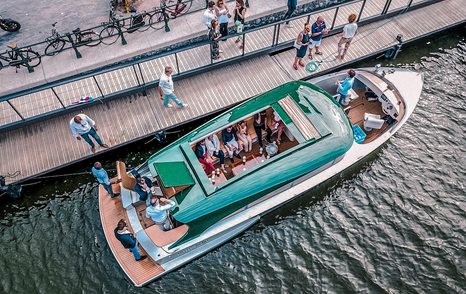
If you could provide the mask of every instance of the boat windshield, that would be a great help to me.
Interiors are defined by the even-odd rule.
[[[321,135],[310,119],[307,113],[303,111],[301,103],[297,103],[293,98],[287,96],[265,108],[250,114],[199,140],[190,146],[203,170],[207,176],[212,186],[217,186],[239,175],[257,167],[278,153],[283,153],[304,142],[320,139]],[[303,105],[308,109],[310,105]]]

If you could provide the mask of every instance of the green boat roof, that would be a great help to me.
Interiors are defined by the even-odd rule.
[[[154,162],[153,164],[157,174],[165,187],[173,187],[187,185],[191,185],[195,183],[187,167],[185,162],[181,161],[173,161],[169,162]]]
[[[297,81],[285,84],[268,92],[248,100],[208,122],[169,145],[149,158],[148,165],[153,175],[162,175],[168,183],[176,185],[189,183],[190,187],[175,195],[177,206],[172,214],[177,221],[188,224],[190,228],[187,234],[175,243],[172,247],[191,239],[219,220],[272,191],[303,175],[319,168],[345,153],[353,144],[353,136],[351,124],[339,105],[328,93],[314,85],[306,82]],[[211,184],[191,148],[192,144],[229,125],[271,106],[280,116],[288,128],[297,135],[298,145],[273,157],[249,171],[244,172],[217,186]],[[289,97],[293,103],[293,107],[303,113],[315,129],[311,135],[304,136],[283,108],[280,101]],[[162,162],[162,174],[159,170]]]

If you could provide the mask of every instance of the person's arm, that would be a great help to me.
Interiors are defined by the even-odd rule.
[[[157,205],[160,210],[168,210],[172,208],[176,205],[176,202],[170,199],[162,198],[160,198],[160,201],[158,205]],[[165,204],[160,204],[160,202],[162,202]]]
[[[245,19],[247,9],[244,7],[243,10],[243,12],[241,16],[242,16],[243,20]]]
[[[96,130],[97,130],[95,121],[94,121],[89,117],[86,115],[84,115],[84,119],[88,122],[90,126],[94,128]]]
[[[302,33],[299,33],[297,39],[297,44],[300,45],[306,45],[302,43],[302,39],[303,35]]]
[[[76,129],[75,124],[72,120],[70,123],[70,127],[72,134],[75,138],[80,139],[77,128]]]

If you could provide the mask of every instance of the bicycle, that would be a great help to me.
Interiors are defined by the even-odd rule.
[[[52,56],[57,54],[64,50],[65,43],[74,43],[76,47],[83,46],[87,46],[91,47],[96,46],[100,44],[100,39],[98,35],[93,31],[85,31],[83,32],[78,28],[72,31],[74,40],[70,41],[66,36],[62,36],[57,32],[56,27],[57,22],[52,24],[52,35],[45,40],[49,43],[45,49],[45,55]]]
[[[188,1],[178,0],[169,0],[169,6],[167,6],[166,0],[161,0],[160,7],[158,8],[154,8],[154,13],[150,14],[149,23],[151,28],[157,29],[161,29],[165,27],[163,9],[165,9],[165,18],[173,19],[180,15],[184,14],[188,12],[192,5],[193,0],[186,0]],[[170,6],[170,3],[174,2],[176,1],[176,4]]]
[[[103,22],[104,27],[99,34],[99,38],[103,44],[108,45],[110,45],[116,42],[119,38],[122,33],[121,28],[123,23],[119,23],[123,21],[121,21],[115,17],[115,13],[113,7],[110,9],[109,16],[109,21],[107,22]]]
[[[4,66],[2,60],[8,64],[8,66],[16,67],[16,71],[21,66],[27,67],[30,72],[34,71],[32,68],[37,66],[41,63],[41,58],[39,53],[34,51],[30,48],[24,49],[18,49],[16,43],[13,43],[6,46],[12,50],[0,54],[0,71]]]

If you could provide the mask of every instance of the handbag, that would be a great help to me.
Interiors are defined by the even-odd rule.
[[[300,49],[302,45],[298,44],[297,39],[295,39],[293,46],[295,48],[299,50]]]

